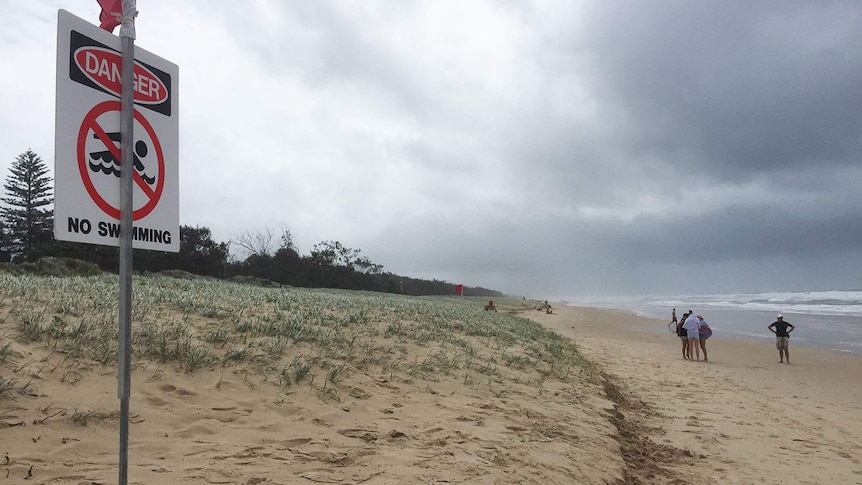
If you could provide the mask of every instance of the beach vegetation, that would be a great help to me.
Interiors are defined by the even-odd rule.
[[[33,389],[32,383],[29,380],[27,383],[21,384],[18,378],[7,378],[0,375],[0,398],[13,399],[17,396],[30,393]]]
[[[343,379],[345,372],[345,365],[339,364],[332,367],[328,372],[326,377],[326,381],[334,385],[339,383]]]
[[[567,380],[575,367],[585,366],[572,342],[517,314],[520,302],[499,300],[501,310],[508,304],[512,311],[484,312],[478,300],[437,297],[418,297],[338,290],[255,286],[205,278],[176,278],[156,273],[138,276],[133,283],[132,360],[139,365],[155,364],[160,370],[165,366],[190,373],[226,365],[250,387],[273,384],[282,388],[302,384],[316,389],[324,399],[339,399],[338,388],[358,372],[393,381],[426,380],[429,384],[453,379],[469,385],[493,385],[502,389],[514,384],[537,385],[549,374]],[[12,343],[16,340],[43,349],[47,370],[63,372],[61,380],[72,385],[87,375],[82,368],[117,365],[117,275],[55,277],[0,272],[0,319],[7,342],[0,346],[0,365],[14,356]],[[5,380],[5,397],[15,388],[13,380]],[[314,370],[319,369],[321,375],[315,384]]]
[[[294,381],[298,383],[302,381],[306,376],[313,366],[311,362],[303,360],[296,360],[290,365],[293,369]]]
[[[0,363],[7,362],[12,357],[19,355],[14,349],[12,342],[7,342],[0,347]]]
[[[79,426],[84,427],[88,425],[90,421],[94,416],[96,412],[89,410],[80,411],[76,407],[70,417],[71,422]]]

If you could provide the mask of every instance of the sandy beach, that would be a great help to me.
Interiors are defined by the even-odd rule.
[[[561,308],[558,315],[535,315],[531,317],[575,340],[583,354],[598,365],[634,404],[628,415],[645,437],[655,442],[690,451],[697,458],[696,463],[660,465],[672,471],[679,483],[714,484],[750,484],[759,483],[790,484],[862,484],[862,359],[825,350],[791,346],[791,365],[779,364],[777,351],[773,345],[725,339],[718,334],[707,340],[710,363],[683,361],[679,339],[671,333],[659,333],[667,323],[637,317],[627,313],[585,308]],[[656,478],[655,483],[666,483],[666,479]]]
[[[557,305],[553,314],[528,309],[519,313],[574,340],[588,363],[572,371],[523,371],[511,362],[494,362],[493,378],[455,371],[427,379],[372,367],[346,369],[344,379],[327,384],[321,375],[286,388],[240,364],[216,365],[188,372],[171,365],[142,360],[135,365],[132,383],[129,484],[289,484],[316,483],[363,484],[521,483],[792,484],[862,484],[862,385],[862,360],[824,351],[791,347],[792,365],[778,365],[775,347],[714,337],[709,340],[710,363],[683,361],[675,335],[654,332],[665,324],[620,312]],[[0,347],[7,346],[0,373],[7,382],[34,382],[29,391],[0,398],[0,483],[83,484],[116,483],[118,430],[116,366],[63,358],[42,344],[15,339],[19,327],[10,302],[0,309]],[[436,346],[410,344],[405,360],[434,354]],[[489,342],[470,337],[479,346]]]

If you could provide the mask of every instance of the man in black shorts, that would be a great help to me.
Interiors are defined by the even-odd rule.
[[[792,324],[783,320],[783,317],[780,313],[777,317],[777,321],[772,323],[768,327],[769,330],[776,334],[776,347],[779,351],[780,363],[784,363],[786,361],[789,365],[789,335],[795,328]]]

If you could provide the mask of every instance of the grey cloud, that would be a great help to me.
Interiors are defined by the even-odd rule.
[[[595,13],[592,25],[598,26],[574,41],[589,43],[593,49],[593,70],[596,89],[612,107],[619,106],[633,118],[628,122],[642,126],[630,140],[635,151],[651,146],[670,160],[727,179],[739,179],[753,172],[809,163],[847,163],[846,156],[860,153],[859,139],[846,136],[862,128],[862,116],[853,106],[859,106],[862,63],[852,54],[860,44],[858,30],[849,27],[859,20],[861,6],[835,2],[825,7],[780,3],[701,2],[676,4],[671,9],[643,3],[623,9],[609,3]]]

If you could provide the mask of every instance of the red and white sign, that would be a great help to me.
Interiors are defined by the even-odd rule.
[[[122,54],[108,49],[92,46],[78,48],[73,55],[76,67],[92,81],[116,96],[120,98],[121,92],[120,74],[122,66]],[[137,104],[158,104],[163,102],[167,99],[168,89],[161,80],[140,63],[136,63],[134,67],[134,99]]]
[[[114,246],[119,246],[120,196],[120,103],[122,54],[119,38],[61,9],[58,20],[56,141],[55,146],[55,239]],[[133,248],[177,252],[179,248],[178,130],[177,97],[178,67],[136,46],[133,84],[135,106],[133,128]]]

